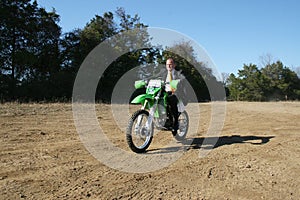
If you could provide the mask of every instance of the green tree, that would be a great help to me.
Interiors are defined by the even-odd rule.
[[[72,70],[76,73],[82,61],[82,55],[80,43],[80,38],[81,30],[79,29],[75,29],[75,30],[63,34],[62,38],[60,41],[60,54],[61,68],[64,70]]]
[[[244,65],[244,68],[241,70],[239,70],[238,74],[241,80],[240,85],[241,83],[242,88],[241,89],[240,98],[243,100],[256,101],[260,101],[265,100],[264,97],[264,86],[266,85],[265,80],[261,72],[257,67],[257,66],[253,64],[248,64],[250,65]]]
[[[289,67],[284,67],[282,62],[280,61],[275,62],[277,63],[272,63],[267,65],[263,68],[262,69],[262,73],[267,79],[269,84],[267,90],[267,98],[270,100],[280,100],[297,99],[299,98],[298,93],[300,89],[299,79],[296,73],[288,68]]]
[[[238,70],[238,76],[236,77],[235,75],[231,74],[228,80],[229,90],[230,94],[230,98],[234,100],[260,101],[264,101],[265,99],[266,88],[268,84],[268,81],[257,67],[257,66],[253,64],[248,64],[250,65],[244,65],[242,70]]]
[[[111,47],[116,53],[122,52],[126,49],[128,53],[121,56],[115,61],[111,63],[102,76],[98,85],[98,91],[95,98],[105,101],[109,101],[111,96],[112,91],[119,78],[125,73],[131,69],[139,65],[146,60],[146,52],[150,52],[150,49],[139,49],[140,46],[149,46],[149,36],[145,29],[146,25],[140,22],[140,19],[137,14],[133,17],[125,12],[124,8],[118,8],[115,14],[108,12],[101,16],[96,15],[79,33],[80,40],[79,45],[79,50],[81,54],[80,62],[75,61],[75,63],[81,63],[92,49],[105,40],[109,39]],[[113,36],[118,33],[119,37],[110,38]]]
[[[39,90],[32,90],[29,86],[37,82],[45,84],[49,77],[59,70],[60,63],[58,59],[59,55],[59,50],[58,46],[60,34],[60,28],[57,24],[59,20],[59,16],[54,11],[50,12],[46,12],[43,8],[39,8],[36,1],[22,0],[21,1],[3,0],[0,5],[1,14],[0,19],[1,40],[0,49],[1,54],[0,67],[2,74],[7,74],[10,76],[9,85],[7,98],[20,98],[34,93],[35,96],[42,96],[47,93],[44,86]]]
[[[263,68],[259,70],[256,65],[251,64],[249,65],[244,65],[243,69],[238,71],[238,76],[231,74],[228,79],[228,85],[230,96],[229,94],[230,99],[235,100],[259,101],[274,100],[292,100],[299,99],[300,89],[300,81],[295,72],[286,67],[284,67],[282,62],[278,61],[274,63],[269,63]]]
[[[26,56],[24,52],[27,45],[27,39],[29,36],[27,28],[29,24],[30,18],[28,12],[31,8],[30,1],[26,0],[16,1],[4,0],[0,2],[0,28],[1,42],[0,46],[1,58],[0,71],[1,69],[2,74],[8,74],[10,78],[8,92],[7,96],[14,96],[16,91],[17,80],[22,76],[21,72],[23,67],[22,58]]]
[[[232,100],[237,101],[241,100],[240,98],[241,84],[241,80],[238,78],[232,73],[231,73],[228,78],[226,82],[226,84],[229,90],[229,100]]]
[[[137,66],[150,60],[149,56],[153,51],[149,44],[149,36],[145,28],[147,26],[140,22],[140,18],[136,15],[133,17],[125,12],[124,8],[119,8],[114,12],[106,12],[101,16],[97,15],[89,21],[83,29],[77,29],[64,34],[60,43],[61,55],[61,74],[64,73],[69,83],[67,85],[71,86],[75,79],[76,74],[85,57],[98,45],[105,40],[109,40],[110,46],[116,53],[124,52],[125,49],[129,49],[129,52],[121,56],[112,63],[106,63],[110,65],[103,74],[98,84],[98,91],[99,91],[101,87],[101,92],[96,93],[96,98],[106,101],[109,101],[114,86],[120,77],[129,70]],[[149,48],[143,49],[138,49],[139,46],[149,46]],[[120,37],[112,37],[117,34]]]
[[[84,28],[80,33],[80,45],[82,57],[85,58],[91,50],[95,48],[95,47],[106,39],[112,36],[117,33],[116,25],[114,21],[114,16],[112,12],[107,12],[102,16],[96,15]]]

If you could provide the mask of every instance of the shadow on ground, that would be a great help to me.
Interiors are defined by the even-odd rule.
[[[188,138],[181,142],[178,142],[178,146],[167,147],[163,147],[159,149],[150,149],[146,152],[149,153],[168,153],[175,152],[181,150],[188,151],[186,150],[195,149],[212,149],[220,147],[220,146],[238,144],[243,144],[262,145],[268,143],[275,136],[247,136],[233,135],[231,136],[209,137]]]

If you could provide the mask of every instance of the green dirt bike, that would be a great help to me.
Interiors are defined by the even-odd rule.
[[[160,80],[150,80],[146,85],[146,81],[140,80],[135,82],[135,88],[138,89],[142,88],[146,88],[146,93],[137,96],[130,102],[133,104],[140,104],[142,105],[141,109],[137,110],[131,117],[128,124],[126,134],[126,139],[129,146],[132,151],[138,153],[144,153],[149,146],[151,142],[153,137],[154,129],[172,131],[173,118],[171,115],[170,108],[167,102],[167,97],[168,95],[164,88],[166,83]],[[189,118],[187,113],[184,109],[184,105],[180,99],[178,105],[179,116],[178,120],[179,124],[179,128],[177,132],[172,132],[172,133],[176,140],[180,141],[184,140],[187,134],[189,126]],[[172,88],[176,89],[179,81],[177,80],[173,80],[169,83]]]

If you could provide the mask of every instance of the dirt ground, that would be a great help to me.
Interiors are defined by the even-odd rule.
[[[130,173],[110,168],[92,156],[81,141],[75,127],[71,104],[25,104],[9,103],[0,105],[0,199],[6,200],[11,199],[300,199],[300,102],[277,102],[263,103],[241,102],[228,102],[226,106],[226,113],[225,122],[217,143],[207,156],[199,158],[199,151],[210,123],[211,103],[199,103],[201,113],[199,130],[192,136],[188,136],[187,141],[191,141],[191,144],[177,161],[162,169],[145,173]],[[112,117],[110,105],[97,104],[97,118],[108,138],[117,146],[132,154],[127,146],[124,133],[116,125]],[[147,153],[159,153],[166,149],[164,142],[174,139],[168,131],[155,135]]]

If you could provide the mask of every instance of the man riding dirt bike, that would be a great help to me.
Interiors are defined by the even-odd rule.
[[[153,138],[154,128],[172,131],[173,136],[179,141],[184,139],[187,133],[189,124],[189,120],[187,112],[184,109],[185,100],[182,98],[186,95],[177,95],[182,97],[178,99],[175,91],[182,91],[183,87],[182,82],[184,78],[182,74],[174,70],[175,66],[173,59],[168,59],[166,65],[168,73],[164,81],[159,79],[153,79],[146,83],[146,81],[135,81],[135,88],[137,89],[146,88],[146,93],[138,96],[131,101],[132,104],[140,104],[142,105],[141,109],[136,111],[129,120],[126,135],[127,142],[132,151],[139,153],[145,152],[149,146]]]

